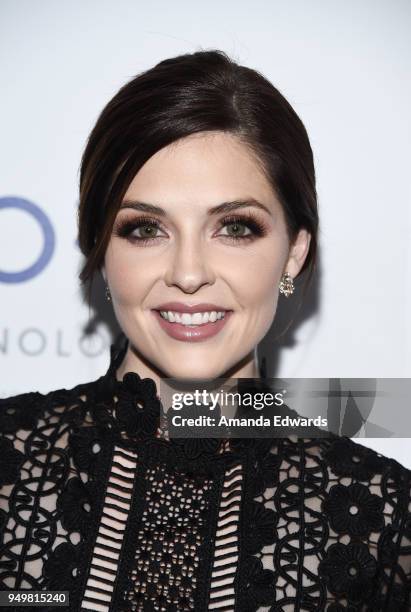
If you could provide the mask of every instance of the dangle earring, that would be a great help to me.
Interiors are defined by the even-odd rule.
[[[279,285],[279,290],[285,297],[289,297],[294,291],[294,285],[293,280],[289,273],[285,272],[282,276],[281,281]]]
[[[107,301],[110,302],[111,300],[111,296],[108,285],[106,285],[105,290],[105,296]]]

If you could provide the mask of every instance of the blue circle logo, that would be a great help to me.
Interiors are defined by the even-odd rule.
[[[49,219],[45,213],[35,204],[25,199],[14,197],[0,198],[0,210],[6,208],[15,208],[22,210],[30,215],[37,221],[41,228],[43,236],[43,247],[39,257],[32,265],[25,269],[18,272],[7,272],[0,269],[0,282],[7,283],[18,283],[27,281],[40,274],[52,258],[55,246],[55,236],[53,228]]]

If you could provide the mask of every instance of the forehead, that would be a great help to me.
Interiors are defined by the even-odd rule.
[[[252,197],[268,201],[273,199],[274,193],[271,185],[264,173],[260,162],[252,150],[235,135],[221,132],[202,132],[179,140],[158,151],[143,165],[132,181],[125,195],[126,198],[133,198],[167,204],[172,204],[173,200],[180,202],[190,202],[202,200],[210,205],[219,201],[244,197]]]

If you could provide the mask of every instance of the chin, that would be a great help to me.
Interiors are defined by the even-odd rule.
[[[214,368],[208,368],[201,365],[194,368],[192,364],[185,368],[180,366],[179,368],[166,368],[162,371],[167,372],[167,377],[171,378],[180,379],[190,380],[203,379],[213,379],[218,378],[222,376],[224,370],[217,370]]]

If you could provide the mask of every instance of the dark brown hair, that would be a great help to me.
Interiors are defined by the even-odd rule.
[[[165,146],[191,134],[207,131],[223,131],[237,135],[256,155],[267,177],[283,206],[289,240],[293,242],[302,227],[311,233],[310,249],[300,274],[308,268],[310,280],[314,270],[317,248],[318,216],[313,155],[305,127],[291,106],[278,90],[259,72],[236,63],[220,50],[209,50],[185,54],[162,61],[125,84],[103,109],[89,137],[82,157],[80,169],[80,198],[78,214],[79,246],[86,260],[79,276],[82,283],[89,282],[90,295],[94,274],[102,265],[116,215],[128,186],[138,171],[149,158]]]

